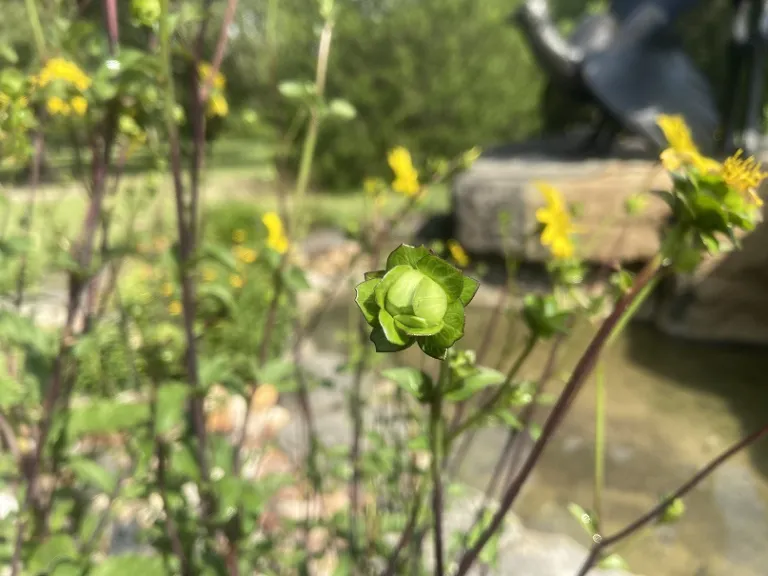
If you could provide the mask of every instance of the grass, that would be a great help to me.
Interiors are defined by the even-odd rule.
[[[229,140],[216,144],[201,186],[203,213],[206,207],[230,205],[233,210],[241,210],[256,214],[279,209],[274,172],[267,149],[242,140]],[[31,238],[42,261],[34,268],[44,270],[47,247],[53,244],[71,243],[81,228],[88,200],[84,186],[78,181],[43,183],[38,189],[31,231]],[[367,221],[370,209],[370,199],[363,190],[343,191],[314,191],[306,196],[306,207],[313,227],[331,227],[347,231]],[[156,181],[155,197],[137,213],[136,229],[175,236],[175,213],[174,196],[170,177],[165,176]],[[140,169],[142,159],[137,159],[133,170],[127,171],[120,183],[120,192],[110,201],[115,202],[111,240],[113,244],[124,238],[132,196],[146,194],[149,173]],[[0,201],[4,191],[7,202],[0,204],[0,226],[7,235],[18,231],[28,206],[29,189],[25,187],[4,187],[0,183]],[[431,213],[449,211],[449,195],[447,186],[433,186],[418,210]],[[393,193],[380,211],[391,216],[404,205],[405,199]],[[51,157],[63,167],[66,155]]]

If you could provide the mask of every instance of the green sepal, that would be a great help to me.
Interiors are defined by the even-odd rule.
[[[378,315],[379,307],[376,302],[375,297],[375,289],[381,280],[373,278],[365,281],[356,286],[356,296],[355,300],[366,320],[369,325],[374,326],[378,319]]]
[[[416,247],[404,244],[402,244],[397,248],[388,256],[386,264],[386,272],[400,265],[405,265],[416,268],[417,263],[423,258],[429,254],[429,251],[423,246]]]
[[[464,277],[460,270],[435,255],[429,254],[417,262],[416,268],[438,284],[445,290],[449,303],[458,300],[463,291],[464,285]]]
[[[448,349],[440,346],[432,339],[435,337],[426,337],[424,338],[418,338],[418,345],[425,354],[438,360],[443,360],[446,358]]]
[[[464,276],[463,279],[463,284],[462,291],[459,297],[460,302],[461,301],[462,305],[466,307],[472,300],[476,294],[478,290],[480,285],[478,281],[470,277]]]
[[[384,277],[387,271],[385,270],[377,270],[375,271],[369,271],[364,273],[364,276],[365,280],[380,279]]]
[[[436,334],[441,331],[444,325],[443,322],[431,325],[422,319],[416,316],[406,315],[401,314],[394,317],[396,327],[407,334],[413,336],[430,336]]]
[[[387,292],[402,275],[413,270],[411,267],[404,265],[390,269],[386,274],[379,282],[375,289],[375,300],[378,306],[383,309],[385,306]]]
[[[394,319],[387,311],[382,308],[379,311],[378,317],[379,323],[387,340],[393,344],[399,346],[407,344],[409,339],[408,335],[402,332],[396,325]]]
[[[382,353],[389,353],[398,352],[408,348],[414,343],[414,339],[410,337],[404,345],[398,345],[394,344],[387,339],[381,326],[375,326],[372,331],[370,338],[370,340],[374,345],[377,352]]]
[[[427,338],[431,339],[436,347],[446,349],[451,347],[464,335],[465,319],[464,308],[459,300],[456,300],[449,305],[443,320],[443,329],[438,333]]]

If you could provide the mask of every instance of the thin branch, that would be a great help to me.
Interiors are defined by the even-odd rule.
[[[577,575],[578,576],[586,576],[589,570],[597,560],[603,550],[615,544],[631,535],[655,519],[662,515],[675,500],[683,497],[731,457],[768,434],[768,423],[761,428],[739,441],[718,456],[685,483],[672,494],[651,510],[618,532],[610,536],[602,538],[597,544],[592,547],[588,556]]]
[[[498,509],[488,526],[482,533],[475,544],[462,556],[455,576],[465,576],[476,560],[483,548],[501,526],[506,515],[518,494],[568,410],[574,398],[591,372],[604,345],[623,315],[646,285],[662,271],[661,260],[658,256],[646,266],[638,275],[631,290],[617,302],[612,312],[601,326],[575,368],[569,380],[546,421],[538,438],[515,480],[508,486]]]
[[[200,101],[204,103],[206,102],[214,80],[221,66],[225,52],[229,36],[229,31],[235,16],[238,0],[228,0],[227,5],[221,26],[217,43],[211,65],[212,70],[205,82],[200,88]]]

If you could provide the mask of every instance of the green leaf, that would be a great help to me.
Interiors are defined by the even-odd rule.
[[[376,351],[382,353],[388,353],[397,352],[405,349],[412,345],[414,341],[411,337],[406,344],[400,345],[394,344],[387,339],[381,326],[376,325],[372,331],[370,338],[371,341],[375,346]]]
[[[517,417],[505,407],[496,414],[509,428],[516,430],[523,430],[523,425]]]
[[[422,371],[412,368],[401,367],[386,370],[381,373],[383,377],[393,382],[420,401],[427,401],[430,397],[433,384],[429,375]]]
[[[237,261],[231,251],[220,245],[211,243],[202,245],[200,252],[200,256],[197,258],[197,262],[208,261],[212,261],[221,265],[231,272],[237,272]]]
[[[290,267],[282,273],[282,280],[290,292],[295,293],[308,289],[311,287],[303,270],[297,267]]]
[[[579,524],[587,533],[591,537],[598,533],[597,524],[592,515],[586,512],[586,510],[576,503],[570,502],[567,507],[570,514],[576,519]]]
[[[58,564],[62,564],[68,560],[73,560],[77,559],[77,548],[73,538],[67,534],[54,534],[36,547],[33,551],[29,560],[26,565],[27,573],[32,574],[50,573]]]
[[[141,576],[167,576],[162,556],[149,556],[134,554],[125,554],[127,555],[113,556],[109,557],[99,564],[88,573],[89,576],[136,576],[137,574]]]
[[[69,468],[73,471],[78,480],[84,483],[95,487],[107,494],[113,494],[117,481],[113,474],[95,461],[83,458],[72,458],[68,464]]]
[[[379,270],[377,271],[373,271],[365,272],[364,275],[365,280],[380,279],[384,277],[386,273],[386,270]]]
[[[448,349],[440,345],[433,340],[434,337],[418,338],[418,345],[425,354],[438,360],[443,360],[446,358]]]
[[[378,317],[379,323],[387,340],[393,344],[399,346],[405,345],[409,339],[408,335],[403,333],[396,325],[394,319],[387,311],[382,308],[379,311]]]
[[[356,286],[356,296],[355,300],[365,318],[366,322],[372,326],[376,324],[378,320],[378,315],[379,307],[375,299],[375,289],[381,280],[373,278],[366,281]]]
[[[279,84],[278,88],[280,92],[284,97],[295,100],[306,99],[317,94],[317,91],[314,83],[312,82],[287,81]]]
[[[464,277],[460,270],[438,257],[431,254],[429,254],[417,262],[416,268],[436,282],[445,290],[449,303],[459,300],[464,288]]]
[[[416,247],[404,244],[402,244],[397,248],[388,256],[386,266],[386,272],[398,266],[406,265],[416,269],[416,265],[421,259],[430,254],[428,250],[422,246]]]
[[[295,366],[292,360],[278,359],[273,359],[257,370],[257,376],[260,383],[268,383],[273,385],[277,385],[292,376],[295,372]]]
[[[630,568],[627,562],[619,555],[615,553],[612,553],[599,561],[597,565],[600,568],[612,570],[621,570],[628,571]]]
[[[8,63],[12,64],[16,64],[18,61],[18,56],[16,52],[13,47],[9,44],[4,42],[5,43],[0,44],[0,57],[7,61]]]
[[[330,114],[344,120],[349,120],[354,119],[357,113],[355,107],[345,100],[339,99],[333,99],[329,104],[328,110]]]
[[[437,324],[430,325],[424,320],[416,316],[406,315],[401,314],[394,317],[396,327],[408,335],[413,336],[427,336],[437,334],[443,327],[442,321]]]
[[[483,389],[501,384],[505,380],[505,376],[501,373],[493,369],[482,367],[478,367],[474,373],[467,377],[460,380],[457,387],[445,395],[446,400],[453,402],[459,402],[467,399]]]
[[[161,435],[166,434],[178,426],[182,426],[185,420],[186,408],[186,402],[191,388],[187,384],[179,383],[168,383],[162,385],[158,391],[157,397],[156,434]]]
[[[427,337],[433,341],[436,346],[443,348],[449,348],[464,335],[465,318],[463,306],[459,300],[456,300],[449,305],[443,320],[444,326],[442,330],[436,335]]]
[[[92,434],[105,434],[138,428],[148,422],[150,415],[149,405],[145,403],[122,403],[112,399],[93,401],[87,405],[71,407],[68,425],[68,432],[73,439]]]
[[[461,301],[462,305],[466,307],[472,300],[476,294],[479,288],[480,284],[477,280],[469,277],[465,276],[463,278],[463,284],[462,291],[459,297],[460,302]]]
[[[223,285],[217,284],[210,283],[197,286],[197,294],[200,301],[207,299],[212,301],[225,310],[230,318],[237,318],[238,306],[231,291]]]

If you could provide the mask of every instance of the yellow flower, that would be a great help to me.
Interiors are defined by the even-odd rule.
[[[234,288],[240,288],[243,286],[244,282],[243,278],[241,276],[233,274],[234,275],[230,275],[229,281],[230,285]]]
[[[77,88],[81,92],[86,90],[91,86],[92,80],[74,63],[62,58],[57,57],[49,60],[37,76],[32,79],[33,83],[40,87],[44,87],[54,81],[59,80]]]
[[[53,96],[47,99],[46,108],[48,112],[52,115],[57,115],[68,116],[71,111],[70,105],[57,96]]]
[[[282,254],[286,252],[288,248],[288,240],[285,234],[282,222],[278,214],[274,212],[269,212],[263,215],[262,220],[268,231],[267,245],[280,254]]]
[[[84,97],[80,96],[74,96],[70,101],[70,105],[75,114],[79,116],[84,116],[88,108],[88,101]]]
[[[162,291],[164,296],[168,297],[172,295],[174,291],[174,286],[170,283],[165,283],[162,288]]]
[[[722,165],[721,174],[723,179],[728,186],[736,190],[743,195],[748,197],[756,206],[762,206],[764,201],[757,195],[756,190],[765,178],[768,177],[768,173],[762,172],[760,163],[756,161],[754,157],[742,158],[743,150],[738,150],[734,155],[726,159]]]
[[[212,282],[217,278],[217,274],[215,270],[207,268],[203,270],[203,280],[206,282]]]
[[[657,119],[657,124],[662,131],[670,147],[661,153],[660,158],[662,164],[666,170],[674,172],[688,165],[692,166],[701,172],[717,172],[720,168],[719,163],[702,155],[694,143],[689,129],[682,116],[678,115],[662,115]]]
[[[0,110],[2,110],[9,106],[11,102],[11,98],[6,94],[2,92],[0,92]]]
[[[570,237],[575,230],[563,199],[558,190],[552,186],[545,183],[537,183],[536,186],[545,198],[547,206],[537,210],[536,215],[537,220],[545,225],[540,238],[542,244],[549,247],[552,254],[556,259],[568,259],[574,254],[574,247]]]
[[[413,167],[411,156],[407,149],[403,147],[397,147],[389,152],[388,157],[388,163],[395,176],[392,187],[396,192],[409,196],[415,196],[421,190],[418,177],[418,171]]]
[[[228,115],[229,109],[227,100],[223,95],[215,93],[210,96],[207,105],[207,111],[209,116],[215,116],[224,117]]]
[[[212,66],[206,62],[199,63],[198,72],[202,83],[207,82],[213,71]],[[226,79],[220,71],[217,71],[212,81],[211,85],[217,90],[221,90],[225,87]]]
[[[449,251],[452,257],[456,262],[458,266],[463,268],[469,265],[470,260],[467,254],[461,245],[455,240],[448,240],[447,245]]]
[[[255,250],[238,246],[237,255],[236,253],[238,259],[243,262],[249,264],[254,262],[257,258],[257,254]]]
[[[242,229],[238,229],[233,232],[232,237],[232,238],[234,242],[239,244],[244,242],[247,238],[246,232]]]
[[[177,316],[181,314],[183,310],[182,305],[179,301],[174,301],[169,304],[168,309],[169,313],[173,316]]]

